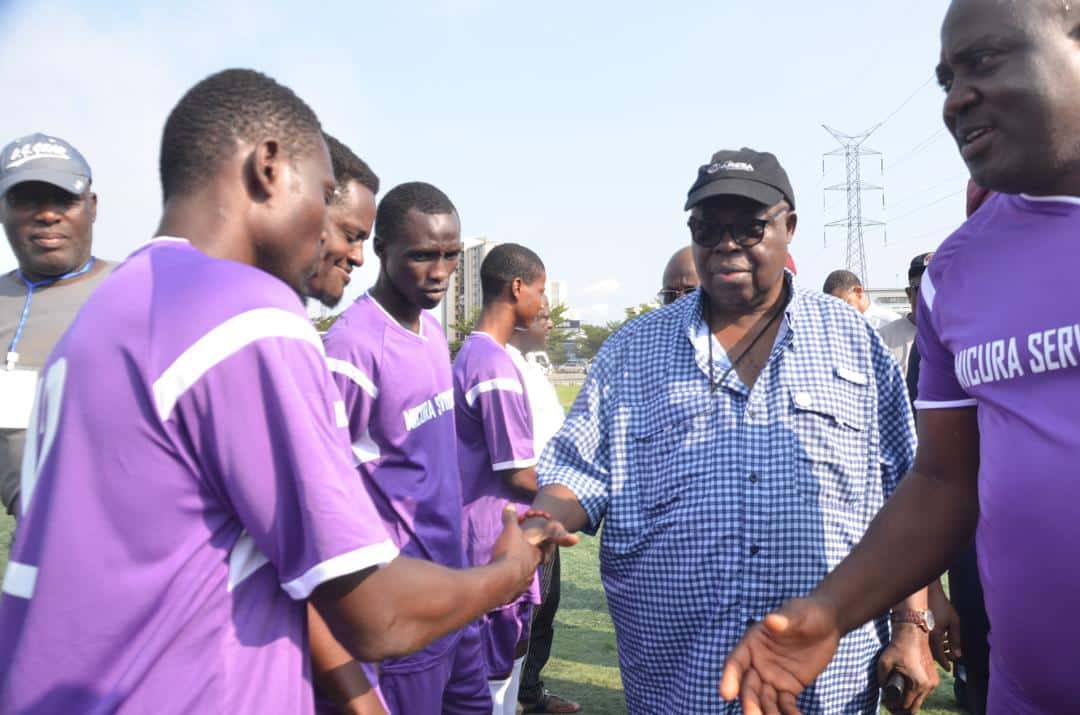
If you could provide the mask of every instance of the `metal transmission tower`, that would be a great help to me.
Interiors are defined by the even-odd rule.
[[[865,287],[869,287],[865,248],[863,238],[863,228],[886,226],[883,222],[863,218],[863,210],[862,195],[863,191],[880,191],[883,187],[864,183],[861,178],[861,159],[866,156],[881,156],[880,152],[865,147],[864,143],[881,125],[880,123],[865,132],[855,135],[847,135],[825,125],[821,125],[841,144],[838,148],[823,155],[823,175],[824,173],[824,157],[835,156],[844,156],[846,170],[846,182],[825,187],[826,191],[846,191],[847,207],[847,218],[825,224],[825,229],[833,227],[846,227],[847,231],[846,253],[845,258],[846,268],[857,275]]]

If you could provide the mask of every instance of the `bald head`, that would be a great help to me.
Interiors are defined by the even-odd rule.
[[[972,13],[981,14],[985,13],[999,16],[1012,25],[1043,22],[1047,20],[1066,24],[1080,20],[1080,0],[951,0],[943,25],[943,30],[952,23],[963,17],[970,17]]]
[[[698,287],[700,283],[694,262],[691,247],[685,247],[674,253],[669,260],[664,270],[662,280],[661,300],[666,305]]]

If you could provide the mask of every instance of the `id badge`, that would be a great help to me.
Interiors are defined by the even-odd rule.
[[[30,369],[5,369],[0,365],[0,429],[28,429],[36,391],[38,376],[38,371]]]

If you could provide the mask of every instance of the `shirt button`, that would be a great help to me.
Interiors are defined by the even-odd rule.
[[[794,401],[796,405],[802,408],[807,408],[812,404],[813,400],[811,395],[809,392],[801,391],[794,394]]]
[[[756,484],[759,482],[759,478],[757,474],[752,472],[749,476],[749,480],[752,484]]]
[[[757,545],[752,545],[749,550],[750,555],[752,556],[757,555],[760,551],[760,547]]]

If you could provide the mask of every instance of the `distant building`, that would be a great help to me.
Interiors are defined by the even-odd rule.
[[[882,307],[886,308],[896,313],[901,316],[907,315],[910,311],[910,304],[904,288],[882,288],[880,289],[869,289],[865,292],[870,297],[871,301]]]
[[[498,243],[482,237],[464,239],[464,248],[455,272],[450,278],[447,294],[441,305],[441,321],[449,341],[462,340],[465,336],[455,331],[455,325],[473,320],[482,307],[482,288],[480,278],[480,267],[484,259]]]
[[[546,285],[545,292],[548,298],[550,306],[553,309],[560,305],[569,307],[568,294],[568,289],[566,281],[560,280],[549,279]]]

